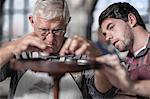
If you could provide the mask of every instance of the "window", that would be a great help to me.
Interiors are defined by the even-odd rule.
[[[3,40],[1,41],[7,41],[18,37],[24,35],[24,34],[29,32],[30,30],[31,32],[31,27],[28,20],[28,16],[31,12],[31,10],[33,6],[33,5],[36,0],[5,0],[4,9],[4,18],[3,33]]]

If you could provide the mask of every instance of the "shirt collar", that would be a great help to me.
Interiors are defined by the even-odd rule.
[[[135,57],[140,57],[146,54],[150,47],[150,36],[147,44],[145,48],[144,47],[140,49],[140,50]]]
[[[146,54],[150,47],[150,37],[149,37],[147,45],[143,47],[134,53],[134,56],[133,54],[129,52],[127,56],[132,57],[137,57],[135,58],[140,57]],[[131,54],[132,54],[132,55],[131,56]]]

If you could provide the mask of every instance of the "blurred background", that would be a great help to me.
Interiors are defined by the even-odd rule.
[[[67,0],[71,13],[71,21],[69,24],[67,31],[67,36],[70,36],[75,34],[80,35],[86,38],[95,42],[97,41],[98,18],[101,12],[109,5],[115,2],[128,2],[132,5],[138,10],[144,21],[146,25],[148,30],[150,30],[150,0]],[[34,4],[36,0],[0,0],[0,44],[2,44],[5,42],[11,41],[11,40],[19,37],[26,34],[27,33],[32,32],[32,29],[30,24],[28,20],[28,16],[31,14]],[[9,79],[8,79],[5,81],[0,83],[0,99],[4,99],[7,98],[7,94],[9,90]]]

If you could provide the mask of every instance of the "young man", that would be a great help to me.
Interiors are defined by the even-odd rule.
[[[144,23],[141,17],[135,8],[128,3],[124,3],[118,2],[120,3],[115,3],[111,5],[102,12],[99,17],[99,25],[101,29],[104,36],[105,36],[106,40],[110,41],[118,50],[122,52],[126,51],[130,51],[129,52],[125,60],[125,68],[122,67],[118,62],[114,63],[115,59],[117,62],[118,60],[115,55],[114,57],[115,57],[113,61],[109,64],[113,64],[111,69],[106,67],[105,68],[106,72],[105,72],[111,83],[117,87],[124,91],[128,92],[130,93],[121,93],[120,96],[121,97],[123,96],[129,98],[135,98],[135,97],[139,98],[141,96],[137,96],[139,95],[147,97],[150,97],[150,89],[149,85],[150,81],[150,53],[150,35],[148,31],[147,31]],[[105,60],[109,61],[109,60],[108,56]],[[128,72],[125,72],[127,68]],[[113,65],[116,64],[118,65]]]
[[[33,16],[30,16],[29,19],[34,30],[34,32],[27,35],[27,36],[23,37],[11,42],[7,45],[4,47],[0,49],[2,53],[0,53],[0,67],[1,65],[0,74],[0,81],[4,81],[7,77],[11,77],[10,88],[9,98],[23,99],[27,98],[28,99],[48,99],[53,97],[52,92],[53,83],[50,76],[49,76],[45,73],[41,73],[35,72],[30,70],[20,71],[13,70],[10,66],[12,64],[8,61],[12,59],[14,55],[18,55],[22,53],[24,51],[41,51],[50,55],[58,55],[73,54],[77,55],[86,54],[91,57],[95,57],[100,55],[99,51],[95,49],[94,48],[91,43],[80,37],[76,36],[69,38],[63,46],[63,44],[65,40],[64,34],[65,35],[66,28],[70,19],[70,17],[69,12],[66,1],[64,4],[64,0],[37,0],[36,4],[35,5]],[[99,85],[101,85],[100,89],[98,90],[103,93],[99,93],[95,87],[95,79],[91,73],[89,74],[80,73],[80,75],[79,79],[75,79],[73,74],[69,73],[63,78],[62,79],[60,84],[61,86],[60,99],[67,99],[97,98],[103,97],[107,98],[109,97],[113,97],[114,95],[115,88],[111,86],[109,82],[104,75],[103,72],[100,72],[101,77],[97,78],[99,79]],[[70,43],[72,44],[68,43],[67,42],[72,42]],[[106,94],[102,94],[104,93],[108,93]]]

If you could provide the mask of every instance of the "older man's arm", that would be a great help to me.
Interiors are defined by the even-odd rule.
[[[9,61],[7,60],[10,60],[13,56],[13,47],[12,47],[9,45],[6,46],[1,48],[0,49],[0,67],[1,69],[3,65],[7,62]]]
[[[68,38],[62,48],[60,52],[60,55],[71,54],[80,55],[84,54],[88,55],[91,59],[95,60],[95,58],[101,55],[101,53],[99,49],[95,47],[95,45],[91,42],[79,36],[76,35],[71,38]],[[108,90],[112,88],[112,85],[111,84],[104,74],[103,70],[99,69],[101,70],[96,70],[95,72],[94,79],[94,83],[96,88],[99,92],[104,93],[108,91]]]
[[[32,33],[29,34],[23,37],[8,43],[9,44],[4,44],[4,46],[0,48],[0,67],[1,69],[4,65],[5,64],[12,58],[14,57],[12,56],[19,54],[23,51],[25,50],[30,46],[34,46],[38,48],[42,49],[46,48],[46,44],[39,38],[37,37]]]

